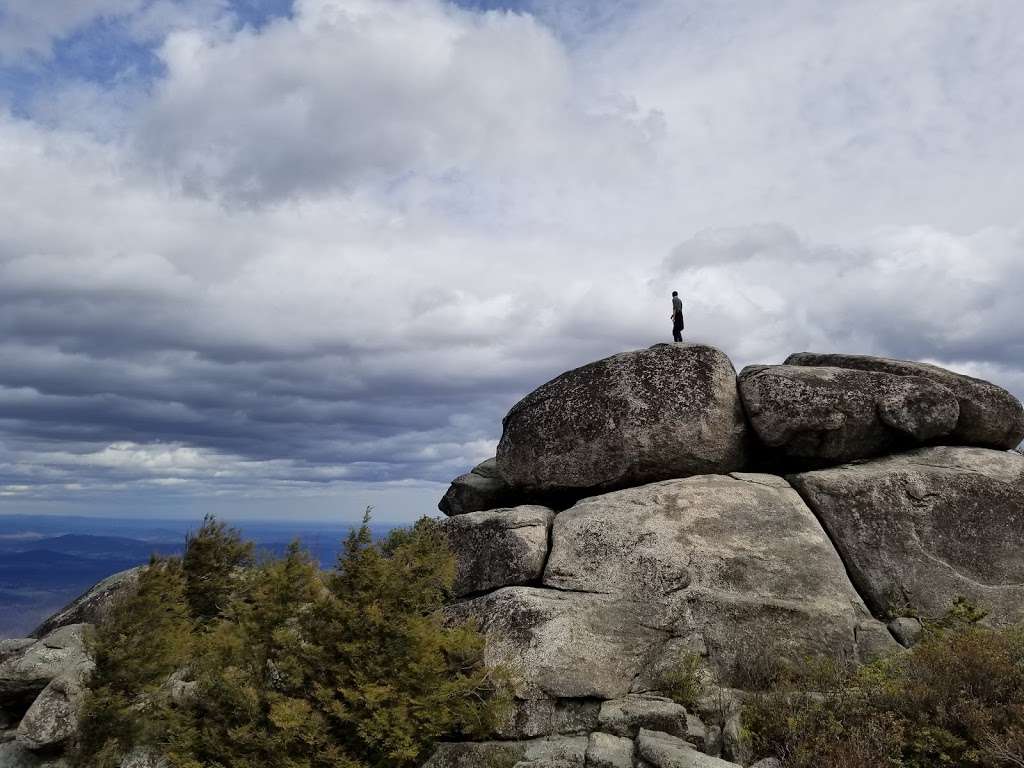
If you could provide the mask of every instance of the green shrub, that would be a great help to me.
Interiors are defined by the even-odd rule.
[[[744,714],[758,753],[777,755],[787,768],[845,768],[856,765],[915,767],[954,766],[966,768],[1024,765],[1024,627],[998,630],[976,625],[969,620],[976,613],[961,604],[947,622],[938,622],[912,650],[857,669],[847,669],[828,662],[809,663],[800,673],[782,681],[775,689],[754,698]]]
[[[182,715],[160,691],[172,673],[187,665],[194,649],[191,623],[185,599],[185,581],[179,560],[154,560],[141,573],[137,590],[114,606],[109,617],[88,640],[97,665],[83,707],[77,758],[83,764],[103,768],[119,765],[120,755],[136,744],[161,742],[179,725]]]
[[[198,531],[186,537],[186,545],[182,563],[186,579],[186,596],[192,616],[198,621],[208,621],[219,615],[228,603],[238,569],[251,565],[253,560],[253,546],[251,542],[244,542],[239,531],[224,524],[207,515]]]
[[[705,678],[700,654],[689,652],[682,655],[676,663],[661,673],[659,687],[663,693],[678,703],[688,708],[693,709],[703,693]]]
[[[107,768],[134,747],[155,748],[176,768],[398,768],[423,762],[438,737],[485,735],[505,715],[508,698],[506,675],[483,665],[483,638],[473,626],[445,626],[440,614],[454,579],[454,559],[436,523],[425,518],[410,529],[395,531],[381,544],[372,542],[367,519],[348,539],[334,571],[322,573],[296,543],[284,557],[238,569],[252,552],[237,535],[209,518],[189,544],[184,560],[156,563],[144,572],[138,595],[125,602],[99,632],[95,644],[101,668],[91,684],[85,737],[77,754],[77,765]],[[196,691],[187,706],[173,706],[160,689],[172,672],[188,666]],[[219,596],[208,601],[197,585],[208,584]]]

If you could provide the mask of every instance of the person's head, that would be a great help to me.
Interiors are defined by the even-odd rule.
[[[678,294],[677,291],[673,291],[672,293],[672,297],[677,297]]]

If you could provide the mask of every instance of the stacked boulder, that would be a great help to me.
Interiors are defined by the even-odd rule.
[[[94,667],[88,649],[87,636],[91,628],[103,619],[119,596],[135,587],[140,569],[131,569],[114,575],[103,581],[38,627],[29,638],[0,640],[0,768],[63,768],[68,764],[62,754],[75,740],[81,706],[85,696],[88,678]]]
[[[1010,450],[1024,438],[1024,410],[1014,396],[992,384],[924,364],[866,357],[799,354],[778,366],[749,366],[738,375],[724,353],[702,345],[665,344],[617,355],[565,373],[523,398],[505,417],[496,457],[454,481],[440,506],[458,566],[455,603],[447,610],[452,621],[474,620],[486,634],[485,662],[509,668],[516,682],[514,711],[488,743],[444,744],[427,764],[433,768],[464,766],[710,766],[751,763],[737,715],[744,691],[757,687],[758,665],[821,655],[860,663],[913,643],[923,621],[941,616],[960,597],[980,605],[994,624],[1024,620],[1024,458]],[[694,658],[716,692],[713,702],[694,700],[687,709],[663,697]]]

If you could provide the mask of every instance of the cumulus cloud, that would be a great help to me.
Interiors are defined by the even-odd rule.
[[[256,27],[237,22],[236,8],[207,3],[187,24],[156,20],[156,4],[123,6],[164,67],[154,82],[127,95],[115,85],[91,83],[96,99],[42,98],[29,114],[0,116],[0,167],[16,192],[0,203],[0,507],[83,498],[93,505],[218,504],[261,496],[286,506],[291,514],[321,514],[334,503],[350,514],[382,492],[408,517],[431,511],[444,481],[492,452],[504,412],[523,393],[572,365],[667,337],[667,293],[676,288],[684,297],[689,338],[721,345],[738,364],[776,361],[798,349],[837,350],[929,359],[999,381],[1024,394],[1019,262],[1024,239],[1018,203],[1023,52],[1006,36],[1024,13],[1010,4],[826,3],[788,0],[763,13],[744,4],[532,2],[512,10],[486,11],[434,0],[299,0],[288,15]],[[40,17],[48,44],[70,30]]]

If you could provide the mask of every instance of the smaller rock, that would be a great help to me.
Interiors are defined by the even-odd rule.
[[[604,702],[601,706],[598,722],[601,731],[620,736],[634,738],[641,729],[663,732],[684,738],[687,734],[687,713],[685,708],[668,698],[646,694],[632,694],[622,698]]]
[[[658,768],[735,768],[736,764],[699,752],[686,742],[669,734],[641,729],[636,740],[636,749],[643,758]]]
[[[86,694],[86,681],[93,668],[92,661],[83,660],[74,667],[66,670],[51,681],[35,700],[24,715],[17,729],[17,741],[27,748],[35,751],[59,747],[73,737],[78,731],[80,713]]]
[[[523,759],[513,768],[584,768],[586,752],[589,742],[588,737],[539,739],[528,743]]]
[[[453,481],[438,506],[445,515],[456,516],[481,511],[514,506],[522,502],[522,494],[505,483],[497,472],[496,458],[491,458],[474,467],[471,471],[458,477]]]
[[[8,659],[20,654],[33,644],[37,642],[37,638],[20,638],[16,639],[8,639],[0,640],[0,664]]]
[[[753,764],[750,768],[783,768],[782,763],[777,758],[772,757],[761,760]]]
[[[918,642],[923,632],[923,625],[919,619],[912,617],[898,617],[889,622],[888,628],[894,638],[904,647],[909,648]]]
[[[421,768],[479,768],[490,765],[501,766],[512,766],[525,755],[527,742],[507,741],[509,742],[449,743],[440,743],[431,757]],[[131,768],[143,768],[140,766],[133,766]],[[123,764],[121,768],[130,768]]]
[[[515,700],[509,718],[495,729],[495,735],[504,739],[531,739],[552,734],[565,735],[575,735],[586,734],[597,729],[600,702],[593,699],[564,699],[540,698],[536,699]]]
[[[456,560],[456,576],[452,590],[456,597],[489,591],[506,586],[523,585],[540,580],[548,554],[549,533],[555,513],[546,507],[526,505],[508,509],[498,509],[461,514],[445,521],[443,527]]]
[[[590,734],[588,746],[586,752],[586,768],[634,768],[634,743],[630,739],[600,732],[595,732]]]

